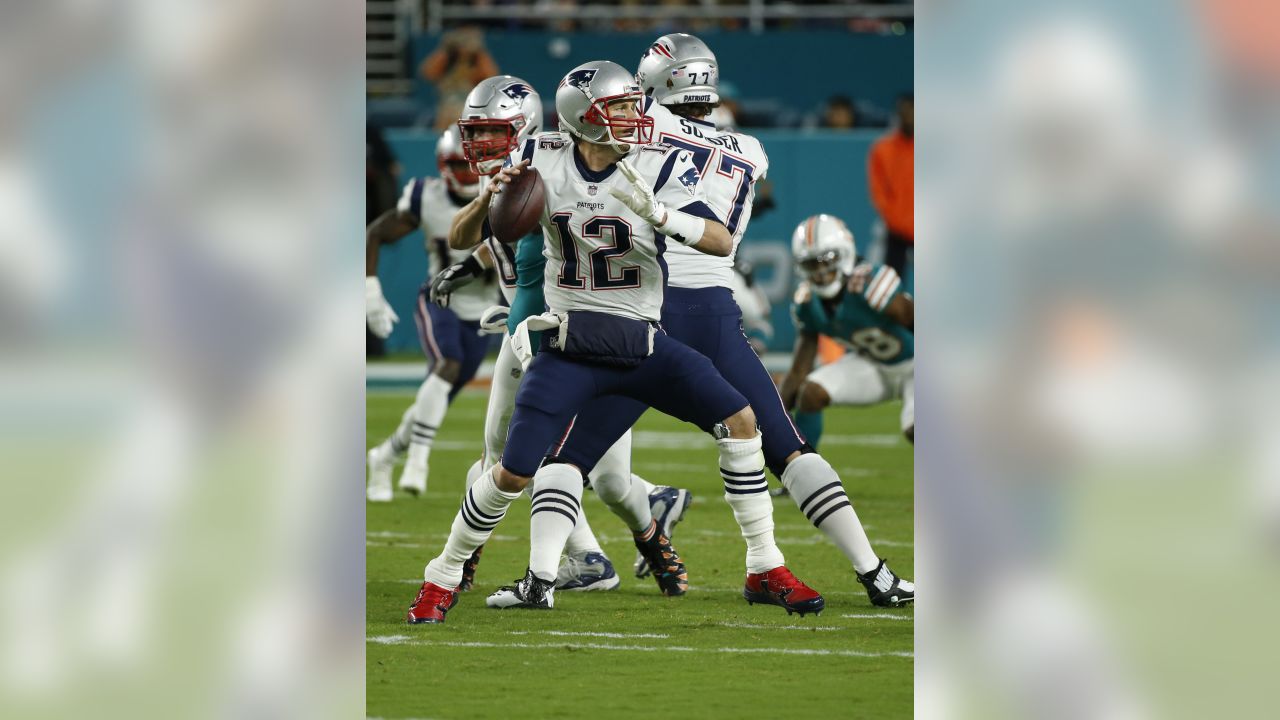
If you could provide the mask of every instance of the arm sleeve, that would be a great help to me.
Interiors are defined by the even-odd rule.
[[[891,267],[883,265],[874,265],[872,269],[868,280],[863,287],[861,294],[871,308],[879,313],[883,313],[893,298],[902,291],[901,281],[896,271]]]
[[[411,215],[417,221],[421,222],[422,199],[424,184],[423,178],[414,178],[406,184],[397,204],[397,211]]]

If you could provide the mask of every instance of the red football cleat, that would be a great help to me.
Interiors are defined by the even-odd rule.
[[[783,607],[789,615],[793,612],[798,612],[802,616],[810,612],[817,614],[826,606],[821,595],[798,579],[783,565],[764,573],[756,573],[748,574],[743,592],[744,598],[751,604],[759,603],[775,605]]]
[[[435,623],[443,623],[447,612],[457,603],[458,593],[456,589],[450,589],[428,582],[424,582],[407,615],[407,623],[412,624]]]

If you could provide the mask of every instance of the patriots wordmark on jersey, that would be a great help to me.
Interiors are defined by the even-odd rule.
[[[611,186],[626,190],[628,182],[615,164],[600,172],[590,170],[567,137],[560,133],[546,133],[530,140],[509,159],[514,164],[528,158],[541,175],[547,199],[541,223],[544,234],[544,291],[547,304],[553,311],[588,310],[648,321],[660,320],[666,269],[665,255],[681,245],[668,239],[608,192]],[[653,190],[658,201],[670,208],[718,222],[719,218],[705,202],[699,171],[690,152],[667,145],[641,146],[628,155],[628,161]]]
[[[735,253],[751,217],[755,184],[767,175],[768,158],[760,142],[755,138],[741,133],[717,130],[713,124],[701,119],[681,117],[647,98],[644,113],[654,119],[654,140],[688,152],[699,175],[706,203],[726,227],[733,237]],[[730,287],[732,280],[734,254],[724,257],[711,256],[690,248],[677,245],[670,248],[666,257],[672,286],[685,288]]]
[[[418,219],[425,236],[424,241],[430,264],[429,277],[433,277],[445,268],[468,258],[473,250],[452,250],[447,240],[450,226],[454,216],[462,206],[456,204],[447,189],[445,182],[439,178],[416,178],[407,183],[397,205],[397,209]],[[449,307],[460,319],[470,321],[478,320],[495,299],[494,286],[491,282],[477,281],[463,287],[452,294]]]

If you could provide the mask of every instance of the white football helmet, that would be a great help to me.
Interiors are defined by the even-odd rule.
[[[821,214],[808,217],[796,227],[792,237],[792,248],[793,258],[803,275],[820,297],[830,299],[838,294],[846,279],[852,275],[856,258],[856,252],[853,234],[842,220],[832,215]]]
[[[509,74],[484,79],[468,94],[458,124],[461,133],[463,153],[480,175],[492,175],[500,169],[506,157],[526,139],[539,131],[542,121],[542,106],[539,94],[526,82]],[[483,133],[487,137],[478,137],[485,130],[498,132]]]
[[[438,169],[441,176],[445,181],[449,191],[463,198],[471,199],[478,195],[480,187],[480,178],[464,154],[460,129],[456,125],[452,125],[441,134],[437,142],[435,151]]]
[[[590,143],[610,146],[624,155],[636,145],[651,143],[654,120],[641,113],[640,103],[643,99],[643,93],[631,73],[615,63],[607,61],[592,61],[574,68],[562,80],[556,93],[556,106],[561,128],[578,138]]]
[[[646,51],[640,61],[635,78],[646,94],[662,105],[690,103],[718,104],[718,65],[714,55],[705,43],[695,36],[683,33],[673,33],[658,38]]]

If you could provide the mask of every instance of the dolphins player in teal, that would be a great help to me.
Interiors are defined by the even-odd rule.
[[[831,405],[871,405],[897,398],[904,400],[900,427],[909,441],[914,442],[913,302],[894,269],[884,265],[857,262],[852,233],[841,219],[823,213],[806,219],[796,229],[792,237],[793,256],[805,279],[797,290],[792,311],[798,334],[792,366],[780,389],[785,406],[797,409],[797,421],[810,442],[816,445],[821,433],[821,411]],[[812,371],[820,335],[828,335],[852,351],[835,362]]]

